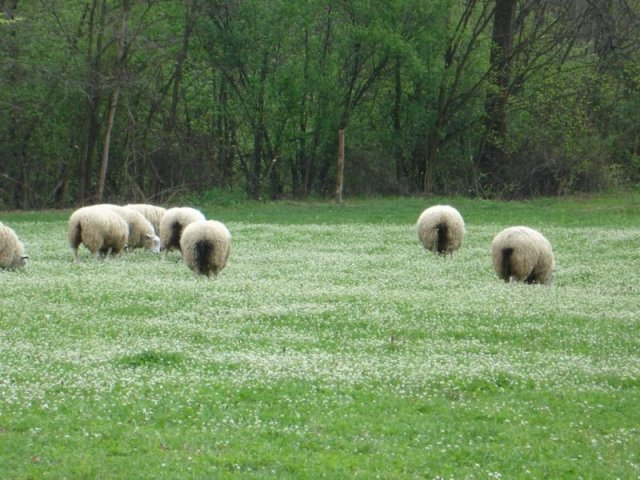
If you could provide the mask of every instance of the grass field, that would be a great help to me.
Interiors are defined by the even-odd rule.
[[[0,479],[79,479],[244,478],[301,479],[332,478],[392,479],[639,478],[640,470],[640,194],[507,203],[465,199],[362,199],[338,206],[327,203],[250,203],[224,206],[198,205],[208,217],[224,221],[234,237],[230,266],[214,281],[193,277],[174,252],[166,258],[137,251],[111,261],[94,261],[83,248],[79,264],[72,264],[65,234],[69,211],[1,213],[0,220],[13,227],[26,244],[31,261],[24,271],[0,272]],[[490,265],[489,244],[499,229],[523,223],[541,230],[553,244],[558,266],[553,287],[507,285],[497,279]],[[414,224],[422,208],[444,201],[457,207],[465,218],[468,230],[462,250],[449,261],[427,254],[418,243]]]

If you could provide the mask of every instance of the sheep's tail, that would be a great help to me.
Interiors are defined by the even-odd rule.
[[[181,250],[180,245],[180,241],[182,230],[182,226],[179,221],[175,221],[171,226],[171,231],[167,247],[167,251],[171,249],[168,247],[174,247],[179,250]]]
[[[72,249],[77,249],[82,241],[82,229],[81,222],[76,222],[69,234],[69,239],[70,245]]]
[[[446,222],[441,222],[436,226],[437,240],[437,252],[444,255],[447,251],[448,247],[447,243],[448,239],[448,227]]]
[[[195,243],[195,255],[196,265],[198,273],[208,275],[210,270],[209,263],[209,257],[213,254],[214,250],[214,245],[208,240],[200,240]]]
[[[509,282],[513,273],[511,267],[512,259],[512,255],[515,250],[511,247],[507,248],[503,248],[502,253],[501,266],[502,276],[505,282]]]
[[[81,222],[77,221],[71,228],[68,234],[68,238],[73,257],[73,263],[77,262],[78,258],[78,248],[82,240],[82,231]]]

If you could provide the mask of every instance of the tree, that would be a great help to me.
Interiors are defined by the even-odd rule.
[[[522,109],[525,104],[536,111],[541,105],[532,105],[526,96],[534,90],[531,86],[548,83],[549,78],[563,79],[565,67],[576,71],[591,68],[589,54],[580,43],[588,10],[581,2],[557,2],[550,0],[496,0],[494,12],[489,63],[490,76],[485,103],[484,135],[476,161],[478,194],[511,197],[522,191],[522,179],[518,177],[525,169],[516,161],[518,148],[509,125],[510,114]],[[536,97],[538,101],[550,107],[561,99],[549,95]]]
[[[466,3],[455,22],[455,28],[449,30],[444,48],[442,73],[438,87],[438,94],[434,107],[434,120],[426,134],[426,152],[424,161],[423,192],[427,194],[433,193],[434,183],[434,175],[439,151],[449,142],[473,126],[477,119],[471,111],[465,114],[466,119],[459,128],[453,126],[455,118],[483,88],[489,72],[485,72],[473,78],[474,59],[478,52],[482,37],[491,18],[492,11],[486,2],[471,1]]]
[[[233,189],[256,199],[335,194],[339,130],[346,131],[344,193],[469,193],[507,197],[588,190],[640,179],[638,121],[640,109],[638,1],[632,0],[469,0],[461,3],[450,0],[310,0],[290,1],[162,0],[70,0],[63,2],[0,0],[0,207],[5,208],[73,205],[90,201],[136,200],[169,202],[182,193]]]
[[[121,92],[127,53],[126,31],[128,14],[131,6],[129,0],[123,0],[120,25],[117,37],[118,50],[114,68],[114,77],[113,81],[115,84],[111,97],[105,120],[105,128],[102,153],[101,154],[98,181],[96,191],[96,202],[102,203],[104,192],[108,165],[111,140],[111,135],[119,97]]]
[[[514,36],[514,20],[516,12],[516,0],[496,0],[493,17],[493,30],[491,38],[490,70],[491,74],[490,85],[485,102],[485,145],[478,166],[481,174],[487,177],[485,184],[490,189],[500,188],[505,182],[504,172],[507,153],[505,149],[505,143],[508,130],[507,119],[507,111],[510,88],[512,55]]]

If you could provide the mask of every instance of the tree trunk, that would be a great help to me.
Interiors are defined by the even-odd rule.
[[[269,53],[264,51],[262,58],[257,96],[255,101],[256,111],[256,115],[253,124],[253,131],[254,142],[250,172],[248,180],[249,190],[249,194],[252,199],[259,199],[261,195],[262,170],[261,166],[265,141],[267,137],[267,127],[265,121],[265,95],[266,81],[268,73],[269,59]]]
[[[396,181],[400,184],[402,183],[406,174],[403,152],[402,131],[401,113],[402,107],[402,64],[399,58],[395,61],[395,88],[394,103],[392,111],[393,123],[393,143],[395,162]]]
[[[339,204],[343,203],[343,195],[344,175],[345,153],[345,130],[340,128],[339,132],[338,156],[337,169],[336,182],[335,201]]]
[[[248,191],[250,198],[256,200],[260,198],[261,161],[262,159],[263,135],[260,128],[254,128],[253,149],[248,178]]]
[[[434,186],[435,168],[442,139],[442,132],[446,122],[447,84],[443,79],[439,87],[438,96],[437,113],[434,125],[427,134],[423,186],[423,193],[428,195],[433,194]],[[449,50],[445,60],[445,65],[447,69],[451,66],[451,50]]]
[[[485,188],[483,194],[503,194],[508,176],[508,156],[504,146],[508,130],[507,117],[507,107],[509,95],[510,65],[514,31],[513,26],[516,9],[516,0],[496,0],[490,59],[490,66],[493,76],[493,87],[487,95],[485,103],[485,132],[484,148],[479,161],[480,185]]]
[[[89,9],[87,32],[87,48],[86,59],[88,71],[87,76],[86,126],[84,143],[79,160],[79,179],[78,202],[83,205],[86,201],[91,184],[93,161],[93,157],[97,142],[100,128],[98,113],[101,101],[101,92],[102,84],[101,79],[103,38],[105,29],[106,17],[106,1],[93,0]]]
[[[425,164],[423,184],[423,193],[427,195],[433,194],[434,190],[434,184],[435,166],[437,159],[439,141],[437,137],[437,132],[434,128],[427,136],[425,158]]]
[[[115,77],[116,87],[112,94],[108,112],[105,121],[105,132],[103,142],[103,146],[100,161],[99,173],[96,194],[96,202],[100,204],[103,200],[109,157],[111,134],[121,90],[121,84],[126,52],[125,47],[125,41],[128,10],[130,5],[128,1],[123,1],[123,10],[118,37],[118,54],[115,69]]]
[[[104,194],[109,156],[111,134],[120,93],[120,88],[119,85],[113,93],[110,104],[105,123],[106,124],[100,163],[99,173],[96,194],[96,203],[102,203]]]
[[[308,174],[308,159],[309,153],[307,150],[307,103],[308,95],[310,54],[309,41],[309,29],[305,27],[303,38],[304,50],[303,73],[303,90],[300,100],[300,110],[298,118],[298,137],[296,143],[296,155],[291,164],[291,188],[294,197],[301,197],[307,195],[307,187],[305,178]]]
[[[233,189],[233,182],[236,136],[235,132],[236,130],[235,123],[229,108],[229,98],[226,81],[222,78],[217,94],[217,99],[219,107],[218,111],[215,115],[215,134],[217,145],[217,155],[221,173],[220,180],[220,186],[230,189]]]

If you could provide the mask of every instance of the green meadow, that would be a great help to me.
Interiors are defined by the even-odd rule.
[[[448,198],[353,199],[340,206],[327,202],[304,202],[195,204],[206,216],[226,223],[233,237],[230,265],[215,279],[196,278],[182,263],[177,251],[164,256],[136,250],[109,261],[94,260],[82,246],[80,262],[73,265],[65,234],[69,211],[0,212],[0,220],[13,228],[24,242],[31,260],[23,271],[0,271],[0,479],[130,479],[247,478],[476,479],[639,478],[640,470],[640,194],[509,202]],[[504,227],[523,224],[540,230],[553,244],[557,267],[555,283],[551,287],[505,284],[492,271],[489,248],[492,237]],[[445,202],[458,208],[467,223],[463,248],[449,260],[424,251],[416,238],[415,221],[424,207]]]

